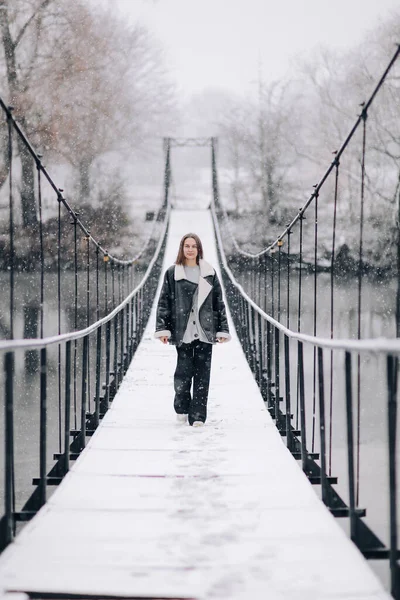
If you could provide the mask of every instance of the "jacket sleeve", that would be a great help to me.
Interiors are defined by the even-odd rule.
[[[214,279],[214,297],[213,308],[217,313],[218,317],[217,322],[217,328],[216,337],[223,337],[229,340],[231,337],[229,333],[229,329],[224,301],[223,299],[222,290],[217,274],[215,274]]]
[[[154,335],[157,339],[164,336],[171,337],[171,293],[168,275],[168,271],[166,271],[157,307],[156,320],[156,330]]]

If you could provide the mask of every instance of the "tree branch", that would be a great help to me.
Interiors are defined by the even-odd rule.
[[[23,37],[27,29],[30,25],[35,19],[40,11],[44,10],[53,0],[42,0],[41,4],[39,6],[33,13],[23,26],[17,36],[14,42],[13,41],[13,46],[14,50],[17,48]]]

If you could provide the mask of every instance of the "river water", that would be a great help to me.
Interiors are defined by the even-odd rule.
[[[39,419],[40,400],[38,351],[25,352],[18,350],[15,354],[14,398],[15,430],[15,471],[16,509],[20,510],[33,490],[31,478],[39,476]],[[58,314],[57,274],[52,273],[45,275],[44,304],[44,336],[56,335],[59,327],[61,333],[75,330],[75,317],[78,330],[96,320],[96,277],[92,275],[89,282],[89,312],[87,304],[87,281],[85,272],[78,273],[77,311],[75,316],[75,280],[73,272],[64,272],[62,276],[62,288],[60,320]],[[60,351],[61,362],[63,366],[60,380],[58,371],[59,357],[59,345],[48,346],[47,358],[48,402],[47,420],[48,434],[48,471],[54,463],[53,453],[61,452],[63,445],[65,344]],[[15,278],[14,338],[39,337],[39,314],[40,282],[39,275],[34,273],[18,273]],[[124,285],[115,277],[113,287],[110,273],[107,279],[107,304],[105,298],[105,278],[102,272],[99,277],[100,318],[106,313],[106,303],[109,311],[128,293],[128,281]],[[80,339],[72,350],[72,374],[76,376],[76,384],[72,386],[71,428],[76,428],[80,422],[80,407],[82,342]],[[0,276],[0,319],[1,337],[7,337],[10,325],[9,304],[9,276],[1,271]],[[4,393],[0,398],[0,465],[4,466]],[[94,411],[95,375],[93,367],[89,379],[88,410]],[[139,282],[143,272],[137,267],[131,279],[133,287]],[[4,353],[1,353],[0,386],[4,391]],[[0,515],[3,511],[4,476],[0,480]],[[94,357],[96,334],[90,336],[90,351]]]
[[[359,449],[359,506],[367,509],[367,522],[386,544],[389,540],[388,516],[387,405],[385,359],[380,355],[366,354],[361,356],[361,370],[360,419],[361,433]],[[26,360],[22,352],[17,352],[15,369],[16,509],[20,509],[32,491],[32,477],[39,476],[39,378],[34,355],[32,373],[23,368]],[[395,321],[394,312],[396,287],[395,281],[376,282],[365,279],[363,287],[361,330],[363,338],[395,336]],[[344,380],[344,353],[338,353],[333,359],[332,384],[332,430],[331,473],[340,479],[336,490],[348,501]],[[334,333],[335,337],[354,338],[357,332],[357,280],[346,279],[336,283]],[[49,434],[48,469],[53,465],[52,454],[62,450],[60,434],[63,418],[59,419],[58,389],[58,347],[54,346],[49,351],[48,373],[50,394],[48,402],[48,422]],[[28,298],[35,312],[39,291],[39,281],[37,275],[19,274],[16,279],[15,337],[22,337],[27,318],[25,306]],[[313,349],[305,345],[307,429],[307,447],[311,451],[314,438],[314,451],[319,451],[319,434],[317,428],[313,437],[313,423],[318,424],[318,410],[313,419]],[[319,274],[318,279],[318,312],[317,333],[321,336],[330,336],[330,282],[328,274]],[[44,313],[45,317],[44,335],[57,334],[58,324],[57,299],[57,283],[54,275],[47,275],[46,280]],[[72,272],[63,275],[63,292],[61,316],[61,331],[73,330],[75,317]],[[313,333],[313,276],[303,276],[301,328],[303,332]],[[0,273],[0,324],[2,337],[6,337],[9,320],[9,281],[7,273]],[[86,325],[85,275],[79,274],[78,327]],[[0,396],[0,464],[4,466],[4,395]],[[297,305],[298,291],[293,284],[291,292],[290,320],[293,328],[298,316]],[[388,586],[388,562],[371,561],[371,565]],[[330,381],[330,353],[325,352],[326,386]],[[89,320],[94,321],[96,316],[95,301],[91,298]],[[0,478],[0,497],[4,495],[4,480]],[[4,390],[4,374],[0,368],[0,384]],[[292,344],[292,360],[296,361],[296,346]],[[282,293],[282,307],[286,305],[286,295]],[[347,520],[339,520],[342,527],[347,528]],[[282,321],[286,323],[286,314],[282,308]],[[292,390],[296,390],[296,380],[292,379]],[[329,390],[327,386],[326,395],[329,404]],[[93,397],[94,383],[93,377],[91,383]],[[76,417],[73,410],[72,427]]]

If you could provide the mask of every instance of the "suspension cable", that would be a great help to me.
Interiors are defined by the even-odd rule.
[[[14,339],[14,296],[15,292],[14,287],[15,284],[14,279],[14,263],[15,259],[14,236],[14,208],[13,185],[13,140],[12,119],[11,110],[7,110],[8,139],[8,151],[9,173],[9,244],[10,248],[9,255],[10,283],[10,329],[9,327],[10,335],[10,339]]]
[[[358,296],[357,319],[357,338],[361,340],[361,320],[362,298],[362,281],[363,259],[363,239],[364,217],[365,181],[365,168],[367,112],[363,109],[362,114],[363,123],[362,144],[361,171],[360,219],[359,240],[358,284]],[[360,472],[360,449],[361,427],[361,357],[359,353],[357,356],[357,390],[356,439],[356,506],[359,502]]]
[[[58,216],[57,239],[57,332],[59,336],[61,333],[61,204],[58,200]],[[59,452],[62,453],[62,376],[61,353],[61,346],[59,343],[58,348],[58,420],[59,426],[58,430],[59,442]]]
[[[40,333],[39,337],[43,338],[44,324],[43,314],[44,302],[44,255],[43,232],[43,225],[42,202],[41,173],[40,169],[38,169],[38,200],[39,222],[39,233],[40,255]]]
[[[90,322],[90,238],[86,236],[86,326],[89,326]],[[88,402],[88,406],[89,414],[91,411],[91,386],[90,367],[89,369],[90,361],[90,342],[87,348],[87,365],[84,366],[87,370],[87,386]]]
[[[275,291],[274,278],[275,264],[274,255],[275,249],[271,249],[270,255],[271,255],[270,261],[271,265],[271,315],[274,319],[275,315]]]
[[[337,210],[338,194],[339,172],[340,163],[337,156],[335,159],[335,177],[334,200],[334,205],[332,231],[332,244],[331,257],[330,280],[330,336],[332,340],[334,336],[334,283],[335,265],[336,243]],[[333,376],[334,354],[332,349],[330,355],[330,385],[329,408],[329,452],[328,469],[329,475],[331,475],[333,442]]]
[[[74,214],[74,219],[72,223],[74,227],[74,329],[78,330],[78,266],[77,259],[78,255],[77,244],[77,217],[75,212]],[[77,430],[77,341],[75,338],[74,342],[73,365],[73,394],[74,416],[74,426]]]
[[[358,117],[345,140],[340,147],[336,154],[336,157],[329,166],[318,183],[314,186],[314,190],[302,208],[303,213],[315,199],[329,176],[336,166],[336,162],[341,156],[347,147],[364,118],[362,113],[367,112],[375,97],[382,86],[388,74],[398,58],[400,54],[400,45],[397,45],[397,49],[366,103],[362,112]],[[285,237],[300,218],[300,212],[296,214],[294,218],[274,241],[265,248],[255,254],[242,249],[233,235],[230,219],[223,204],[219,202],[220,207],[227,224],[227,228],[235,248],[239,254],[249,257],[253,257],[260,256],[269,252],[274,247],[278,245],[279,240]]]
[[[317,291],[318,287],[317,266],[318,226],[318,193],[315,198],[314,209],[314,278],[313,301],[313,335],[316,336],[317,332]],[[317,375],[316,371],[317,357],[317,350],[314,345],[313,352],[313,394],[312,417],[312,452],[314,452],[315,446],[316,416],[316,395]]]
[[[7,114],[8,142],[9,185],[9,248],[10,290],[10,316],[9,336],[12,341],[14,337],[14,307],[15,289],[14,266],[15,258],[14,235],[14,207],[13,184],[13,137],[11,107]],[[15,513],[16,504],[15,462],[14,437],[13,432],[11,432],[9,441],[10,453],[9,462],[5,462],[11,472],[9,474],[11,482],[11,490],[10,509]],[[12,431],[14,420],[14,413],[12,407],[7,407],[6,419],[11,422],[11,429]],[[9,355],[5,360],[11,364],[11,368],[14,368],[14,356]],[[13,534],[15,535],[15,521]]]
[[[299,211],[300,216],[299,221],[300,225],[299,240],[299,253],[298,276],[298,307],[297,326],[297,330],[300,334],[301,329],[302,303],[302,284],[303,250],[303,222],[305,218],[301,208]],[[296,429],[299,425],[300,407],[300,362],[298,359],[297,368],[297,387],[296,410]]]

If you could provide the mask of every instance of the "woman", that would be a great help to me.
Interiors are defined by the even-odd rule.
[[[168,268],[165,275],[157,309],[156,328],[155,337],[165,344],[169,342],[176,345],[177,353],[177,365],[174,376],[174,386],[175,392],[174,407],[179,421],[195,426],[202,426],[206,420],[212,349],[213,343],[229,341],[230,337],[221,287],[215,271],[212,266],[203,260],[203,247],[197,234],[187,233],[181,240],[175,264]],[[193,379],[193,398],[190,392]]]

